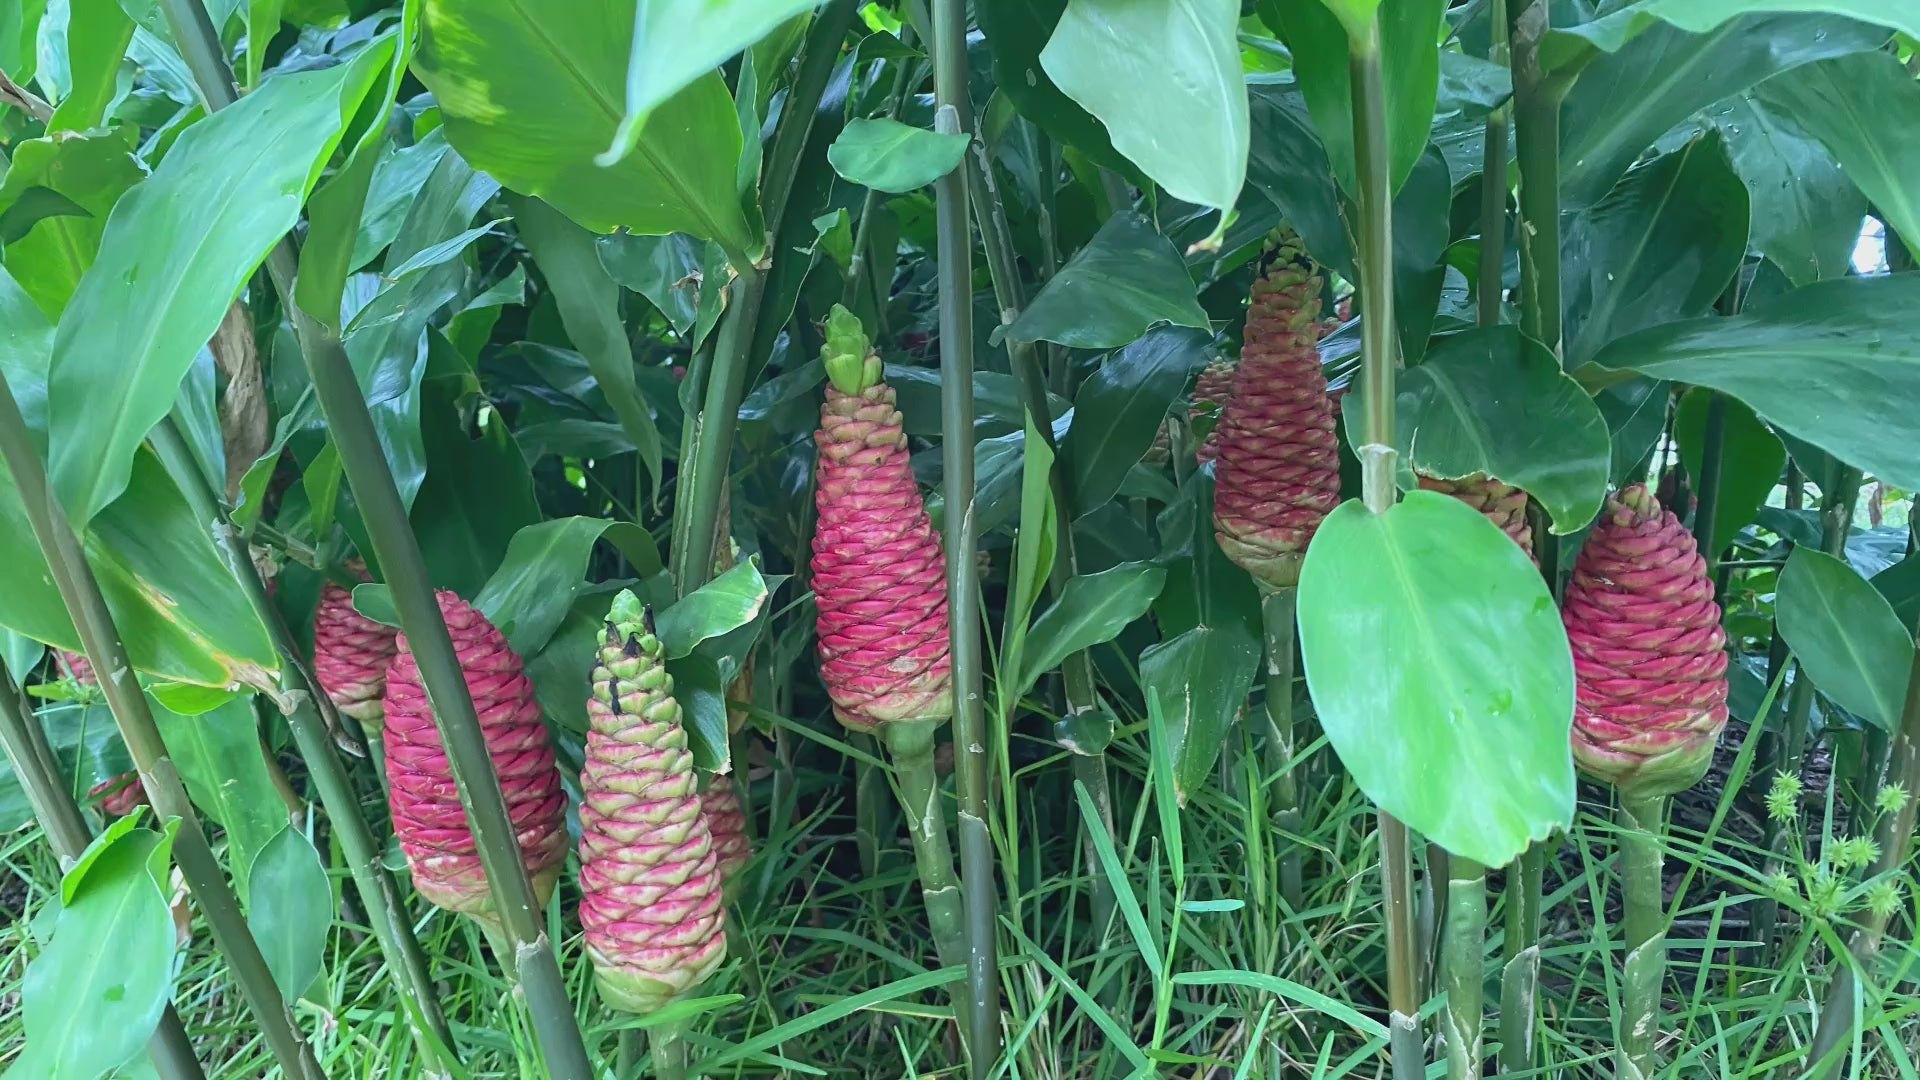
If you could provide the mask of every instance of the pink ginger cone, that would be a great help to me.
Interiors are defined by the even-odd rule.
[[[1234,389],[1216,432],[1214,524],[1221,548],[1267,588],[1296,586],[1303,554],[1320,522],[1339,503],[1340,481],[1335,422],[1317,347],[1321,277],[1298,237],[1288,228],[1277,234],[1262,257],[1264,272],[1255,282]]]
[[[1612,495],[1579,555],[1564,601],[1563,618],[1572,647],[1578,688],[1572,739],[1574,759],[1589,775],[1632,793],[1655,797],[1690,788],[1703,775],[1728,716],[1725,638],[1704,560],[1698,555],[1693,537],[1644,485],[1635,485]]]
[[[384,712],[383,699],[388,668],[398,650],[397,630],[362,616],[352,606],[352,592],[330,581],[324,586],[314,625],[314,671],[320,686],[339,711],[358,720],[370,737],[380,737]],[[365,578],[364,567],[350,566],[353,571]]]
[[[1522,489],[1492,479],[1480,472],[1464,478],[1450,480],[1422,475],[1418,477],[1419,488],[1453,496],[1481,513],[1517,543],[1530,558],[1534,558],[1533,534],[1527,515],[1528,496]]]
[[[566,853],[565,799],[554,754],[531,683],[502,633],[456,594],[442,590],[437,598],[464,673],[516,832],[519,849],[540,903],[550,896]],[[453,777],[447,754],[431,714],[416,660],[403,634],[385,685],[385,760],[394,828],[420,894],[439,907],[475,917],[484,927],[497,925],[488,883]]]
[[[105,816],[116,818],[124,816],[148,801],[137,771],[131,770],[99,783],[88,791],[89,797],[100,797],[96,805]],[[65,650],[56,650],[59,663],[76,682],[85,685],[97,685],[97,679],[88,659],[82,654]]]
[[[729,881],[751,859],[752,847],[746,829],[746,820],[732,777],[724,775],[715,775],[701,796],[704,817],[711,836],[719,873],[724,884]]]
[[[822,677],[839,720],[851,729],[869,732],[893,721],[945,719],[951,715],[949,637],[944,558],[913,475],[893,389],[882,380],[880,358],[871,349],[857,317],[835,305],[822,351],[830,381],[815,438],[819,450],[817,496],[818,519],[812,557]]]
[[[614,601],[600,639],[588,705],[590,725],[581,780],[581,922],[602,997],[614,1007],[638,1014],[652,1013],[703,982],[723,961],[726,949],[720,865],[696,783],[692,756],[661,643],[652,630],[651,618],[631,592],[623,591]]]
[[[1224,421],[1224,411],[1232,397],[1238,365],[1234,361],[1222,359],[1210,362],[1197,378],[1189,413],[1191,419],[1211,411],[1217,415],[1215,425],[1196,452],[1197,460],[1203,464],[1216,459],[1220,423]]]

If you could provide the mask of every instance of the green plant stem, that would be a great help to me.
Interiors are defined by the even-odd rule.
[[[1420,898],[1416,925],[1419,936],[1421,960],[1419,994],[1422,1001],[1430,996],[1436,979],[1441,977],[1442,952],[1449,909],[1449,880],[1452,872],[1450,853],[1436,843],[1427,842],[1424,872],[1421,877]]]
[[[1708,390],[1709,397],[1703,435],[1704,436],[1700,476],[1696,477],[1694,487],[1697,503],[1694,513],[1693,532],[1698,551],[1706,563],[1708,575],[1714,574],[1721,553],[1714,543],[1714,526],[1721,485],[1727,400],[1724,394]]]
[[[1806,1080],[1821,1080],[1839,1064],[1858,1020],[1854,1004],[1860,970],[1870,970],[1876,961],[1892,912],[1867,909],[1849,941],[1847,953],[1834,959],[1834,968],[1809,1052]],[[1916,649],[1910,670],[1900,729],[1892,747],[1889,782],[1898,783],[1909,795],[1896,812],[1885,816],[1879,824],[1877,839],[1880,853],[1870,871],[1876,879],[1898,874],[1904,866],[1914,830],[1920,790],[1920,648]]]
[[[24,510],[149,797],[161,820],[180,819],[173,847],[174,860],[201,909],[264,1038],[286,1075],[304,1080],[323,1076],[306,1040],[296,1025],[250,930],[232,888],[212,850],[157,727],[90,565],[62,507],[51,497],[44,468],[8,381],[0,374],[0,451],[15,479]]]
[[[886,724],[878,734],[891,759],[901,805],[908,826],[937,956],[944,967],[967,963],[968,943],[964,904],[947,833],[946,816],[933,756],[936,723],[924,721],[903,721]],[[959,1013],[968,1013],[969,995],[954,994]]]
[[[856,838],[863,878],[872,881],[880,872],[880,861],[882,828],[881,817],[884,809],[885,775],[883,770],[864,760],[855,759],[855,806]],[[850,744],[867,754],[877,756],[878,746],[871,735],[851,731],[847,736]],[[874,904],[880,903],[876,894]]]
[[[640,1059],[640,1050],[646,1033],[640,1028],[625,1028],[619,1031],[616,1042],[616,1048],[614,1080],[632,1080],[637,1076]]]
[[[1424,1080],[1425,1070],[1422,1026],[1419,1016],[1418,970],[1419,958],[1415,924],[1410,837],[1406,825],[1384,811],[1377,812],[1388,959],[1388,996],[1390,1028],[1390,1050],[1393,1080]]]
[[[871,223],[882,199],[882,193],[869,187],[863,196],[859,220],[855,225],[853,244],[841,300],[843,306],[854,309],[862,286],[870,283],[873,287],[876,318],[876,341],[887,336],[885,312],[887,298],[877,276],[883,269],[878,266],[868,270]],[[892,117],[897,114],[910,85],[911,75],[917,62],[911,59],[898,60],[894,81],[883,116]],[[898,34],[902,43],[909,46],[914,42],[912,24],[903,21]]]
[[[149,438],[197,517],[210,523],[212,536],[229,570],[272,639],[281,661],[281,690],[275,700],[286,719],[342,849],[377,944],[395,978],[400,997],[408,1008],[411,1030],[429,1062],[454,1052],[455,1043],[405,907],[382,860],[384,851],[361,814],[359,799],[317,706],[325,695],[302,661],[290,633],[270,599],[246,545],[200,469],[194,465],[184,438],[170,416],[155,427]]]
[[[1279,892],[1289,915],[1298,914],[1304,898],[1301,837],[1303,826],[1298,780],[1293,769],[1295,749],[1293,694],[1296,588],[1263,589],[1262,609],[1267,660],[1265,696],[1268,731],[1263,746],[1263,769],[1267,776],[1270,818],[1274,831],[1296,839],[1278,838],[1287,847],[1278,859]]]
[[[974,510],[973,395],[955,390],[942,394],[943,520],[952,657],[953,735],[962,880],[965,886],[969,1047],[973,1077],[985,1077],[999,1053],[999,977],[996,953],[999,905],[990,821],[989,779],[992,774],[983,708],[982,624]],[[966,173],[958,166],[935,182],[941,382],[947,388],[973,387],[972,252]],[[967,14],[965,0],[933,0],[931,33],[937,130],[951,135],[970,130],[967,72]]]
[[[1485,129],[1483,164],[1479,262],[1476,286],[1478,326],[1495,326],[1501,323],[1508,185],[1506,169],[1508,132],[1512,109],[1509,102],[1489,113]],[[1504,67],[1510,62],[1509,30],[1506,0],[1492,0],[1488,10],[1491,38],[1489,61]]]
[[[677,528],[671,562],[678,595],[686,596],[712,577],[715,528],[726,483],[730,457],[766,274],[750,267],[734,280],[732,296],[715,344],[693,442],[692,469],[681,478],[676,505],[676,518],[684,508],[686,525],[684,532]]]
[[[1524,1073],[1534,1069],[1538,984],[1540,961],[1539,940],[1546,847],[1535,842],[1508,867],[1500,1014],[1501,1066],[1505,1073]]]
[[[1662,996],[1666,966],[1666,915],[1662,897],[1662,840],[1666,810],[1666,797],[1620,793],[1619,838],[1623,895],[1623,932],[1626,955],[1622,994],[1623,1011],[1618,1020],[1615,1080],[1651,1080],[1656,1071],[1655,1048],[1660,1033]]]
[[[1544,73],[1539,60],[1540,42],[1549,29],[1549,0],[1524,0],[1514,22],[1511,59],[1514,94],[1515,146],[1520,170],[1518,235],[1522,278],[1522,330],[1560,356],[1562,348],[1562,301],[1559,184],[1560,109],[1568,84]]]
[[[4,660],[0,658],[0,744],[64,872],[72,868],[91,842],[91,833],[77,803],[61,781],[57,759],[25,696],[19,691]],[[148,1055],[162,1080],[204,1080],[204,1074],[175,1007],[169,1002],[148,1044]]]
[[[1482,1057],[1484,955],[1487,914],[1486,905],[1485,868],[1469,859],[1453,856],[1450,860],[1444,951],[1441,967],[1449,1003],[1442,1019],[1448,1080],[1478,1080]]]
[[[689,1046],[685,1038],[685,1023],[658,1023],[646,1029],[651,1056],[653,1076],[658,1080],[685,1080],[688,1075]]]

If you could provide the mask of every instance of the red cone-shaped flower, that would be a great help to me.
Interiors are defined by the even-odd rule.
[[[451,592],[441,591],[437,598],[460,661],[515,828],[520,852],[541,902],[550,895],[565,854],[565,800],[553,751],[531,683],[503,635],[477,611]],[[420,894],[440,907],[493,922],[491,895],[476,844],[460,801],[448,757],[430,711],[414,656],[403,634],[385,686],[385,760],[394,828]]]
[[[665,667],[665,649],[652,630],[651,619],[631,592],[623,591],[615,600],[600,638],[588,707],[590,725],[581,780],[581,919],[601,996],[613,1007],[641,1014],[653,1012],[705,980],[725,957],[721,876],[673,686]]]
[[[949,634],[944,559],[913,475],[894,391],[881,379],[881,364],[854,315],[835,305],[822,351],[830,380],[818,430],[817,524],[812,559],[822,677],[841,723],[858,730],[872,730],[890,721],[945,718],[951,715]]]
[[[1697,554],[1694,539],[1643,485],[1632,486],[1612,496],[1581,550],[1566,594],[1563,615],[1575,662],[1577,697],[1572,739],[1574,759],[1588,774],[1626,790],[1647,795],[1671,794],[1693,785],[1704,772],[1728,717],[1725,638],[1704,560]]]
[[[117,818],[130,813],[136,808],[148,802],[142,783],[136,771],[129,771],[94,786],[89,792],[89,797],[99,796],[98,807],[105,816]]]
[[[728,881],[750,860],[751,842],[747,835],[745,817],[731,777],[720,775],[713,778],[706,791],[700,795],[722,882]]]
[[[1515,541],[1530,558],[1534,557],[1532,530],[1527,515],[1527,494],[1520,489],[1477,473],[1464,478],[1451,480],[1419,475],[1419,488],[1453,496],[1479,511]]]
[[[383,698],[388,668],[398,650],[397,630],[360,615],[352,606],[352,592],[330,581],[324,586],[314,622],[314,671],[319,684],[338,710],[358,720],[372,737],[380,737],[383,712]],[[364,568],[349,567],[365,578]]]
[[[81,653],[64,650],[57,650],[58,659],[69,675],[82,684],[97,685],[97,679],[87,657]]]
[[[1262,258],[1263,273],[1255,282],[1234,389],[1216,432],[1216,480],[1214,522],[1221,549],[1262,583],[1275,588],[1295,586],[1304,552],[1320,522],[1339,502],[1339,470],[1335,423],[1317,348],[1321,278],[1297,236],[1285,229],[1272,240]]]
[[[1238,364],[1229,360],[1221,359],[1210,362],[1197,378],[1189,413],[1191,417],[1198,417],[1211,411],[1219,415],[1216,424],[1196,452],[1197,460],[1202,463],[1215,460],[1220,423],[1224,422],[1224,411],[1232,396]]]

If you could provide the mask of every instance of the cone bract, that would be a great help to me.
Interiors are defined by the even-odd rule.
[[[1264,273],[1255,281],[1234,388],[1216,431],[1215,529],[1221,548],[1266,587],[1281,588],[1297,584],[1301,559],[1319,523],[1339,502],[1339,467],[1335,423],[1317,348],[1321,277],[1297,236],[1287,229],[1276,236],[1263,256]]]
[[[816,500],[818,516],[811,563],[818,610],[817,624],[822,676],[838,718],[850,728],[870,731],[890,721],[940,719],[951,716],[949,636],[944,558],[913,475],[894,391],[881,379],[878,358],[869,353],[853,392],[829,385],[815,437],[819,452]],[[845,373],[856,368],[843,358],[829,358],[830,369]]]
[[[375,738],[380,735],[387,670],[398,650],[397,630],[361,615],[353,608],[351,591],[329,580],[324,586],[314,622],[314,674],[321,687],[339,711],[358,720]]]
[[[1711,581],[1690,532],[1641,484],[1612,495],[1579,554],[1566,594],[1563,617],[1573,653],[1578,687],[1571,745],[1576,762],[1588,774],[1633,793],[1652,796],[1676,793],[1696,783],[1706,769],[1728,716],[1725,639]]]
[[[459,659],[516,833],[519,850],[541,904],[549,897],[565,854],[565,797],[541,711],[519,657],[511,651],[503,634],[456,594],[441,590],[437,599]],[[448,756],[432,716],[414,655],[403,633],[386,679],[384,756],[394,828],[420,894],[439,907],[493,921],[492,899],[475,840],[461,804]]]
[[[1190,418],[1198,417],[1208,411],[1208,405],[1220,416],[1214,429],[1210,431],[1195,454],[1200,463],[1216,460],[1219,426],[1224,419],[1224,411],[1233,394],[1237,365],[1233,360],[1219,359],[1210,362],[1197,378],[1189,411]]]
[[[64,650],[57,650],[59,660],[68,673],[80,684],[97,685],[97,679],[87,657],[81,653]]]
[[[703,811],[711,837],[719,874],[723,883],[729,881],[751,858],[751,842],[746,831],[746,821],[732,777],[717,774],[700,797]]]
[[[1459,479],[1444,479],[1422,475],[1417,478],[1420,489],[1451,495],[1474,508],[1514,540],[1530,558],[1534,557],[1533,534],[1527,515],[1528,496],[1521,489],[1478,473]]]
[[[94,786],[89,792],[89,797],[99,796],[98,807],[103,814],[109,817],[122,817],[148,802],[142,782],[137,772],[131,770]]]
[[[581,920],[601,995],[613,1007],[640,1014],[653,1012],[704,981],[725,958],[721,871],[697,785],[692,757],[662,645],[633,593],[621,592],[600,635],[588,707],[590,725],[581,780]]]

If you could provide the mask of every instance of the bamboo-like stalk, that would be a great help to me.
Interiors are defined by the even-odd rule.
[[[1709,396],[1704,429],[1700,476],[1694,478],[1696,504],[1693,531],[1699,553],[1705,561],[1707,575],[1713,576],[1721,554],[1714,542],[1714,521],[1720,496],[1727,402],[1725,395],[1708,389]]]
[[[1667,798],[1621,792],[1618,817],[1623,895],[1623,934],[1626,954],[1615,1060],[1615,1080],[1651,1080],[1656,1070],[1655,1049],[1660,1029],[1661,1002],[1666,966],[1666,914],[1662,898],[1662,844]]]
[[[1485,869],[1480,864],[1455,855],[1450,860],[1450,874],[1441,971],[1449,1002],[1442,1019],[1448,1080],[1478,1080],[1482,1059],[1484,955],[1486,922]]]
[[[901,721],[883,725],[878,736],[888,749],[915,853],[916,863],[937,955],[943,967],[966,963],[969,949],[964,903],[948,837],[946,815],[933,755],[936,724],[923,721]],[[957,1012],[969,1013],[970,1000],[956,995]]]
[[[1298,838],[1303,828],[1298,779],[1292,768],[1295,752],[1293,693],[1295,626],[1297,588],[1262,589],[1262,607],[1266,661],[1265,705],[1269,728],[1263,744],[1263,770],[1267,773],[1270,818],[1275,832]],[[1304,894],[1301,845],[1295,840],[1285,840],[1286,847],[1278,860],[1279,892],[1290,915],[1299,913]]]
[[[870,187],[863,196],[859,220],[855,225],[852,252],[847,269],[841,304],[851,310],[857,310],[856,302],[862,288],[879,269],[869,270],[870,226],[881,200],[881,193]],[[890,118],[898,113],[910,84],[911,74],[917,62],[910,59],[901,59],[898,64],[884,116]],[[887,337],[885,311],[887,298],[874,281],[875,340]],[[903,22],[898,33],[902,44],[913,45],[914,35],[911,23]]]
[[[324,1076],[303,1034],[298,1030],[247,923],[234,892],[209,843],[166,748],[80,542],[48,488],[46,473],[8,381],[0,374],[0,452],[14,476],[24,510],[139,773],[149,798],[160,817],[180,819],[173,847],[174,860],[204,914],[237,984],[277,1061],[288,1076],[306,1079]]]
[[[1860,970],[1871,967],[1878,955],[1892,911],[1869,908],[1853,934],[1846,954],[1835,958],[1833,971],[1809,1053],[1805,1080],[1823,1080],[1844,1058],[1844,1048],[1859,1021],[1854,1002]],[[1900,729],[1892,748],[1889,778],[1908,793],[1898,810],[1881,820],[1877,837],[1880,853],[1871,870],[1874,878],[1890,877],[1903,868],[1913,835],[1920,790],[1920,647],[1916,651],[1909,675]]]
[[[1508,867],[1500,1012],[1501,1068],[1506,1073],[1522,1073],[1534,1068],[1540,948],[1539,943],[1546,848],[1536,842]]]
[[[943,537],[946,560],[952,666],[952,720],[962,883],[965,889],[965,958],[968,971],[966,1021],[972,1076],[985,1078],[999,1054],[999,976],[996,956],[999,898],[996,884],[988,789],[991,772],[983,707],[979,573],[975,555],[977,543],[973,446],[972,240],[965,173],[958,167],[935,182],[941,382],[949,391],[942,394]],[[935,86],[935,129],[948,135],[968,131],[967,16],[965,0],[933,0],[931,38]]]
[[[4,659],[0,659],[0,744],[64,872],[77,862],[91,841],[90,831],[77,803],[61,782],[57,759],[23,694],[18,690]],[[148,1044],[149,1057],[162,1080],[204,1080],[205,1075],[175,1007],[169,1001]]]
[[[1522,271],[1522,329],[1560,356],[1562,348],[1561,256],[1559,190],[1560,107],[1568,86],[1565,80],[1546,75],[1540,66],[1539,47],[1549,28],[1549,0],[1523,0],[1513,24],[1511,67],[1514,89],[1515,145],[1520,168],[1518,236]]]
[[[357,499],[404,632],[412,648],[475,840],[509,952],[498,957],[504,968],[521,983],[549,1074],[557,1080],[587,1080],[593,1073],[553,945],[542,928],[541,914],[484,736],[419,547],[354,372],[338,335],[303,311],[292,296],[299,255],[291,237],[283,238],[268,258],[268,271],[290,321],[347,479]],[[234,103],[236,92],[217,34],[203,6],[190,0],[161,0],[172,33],[210,111]]]
[[[196,517],[209,523],[218,550],[256,615],[267,628],[281,661],[281,691],[276,702],[286,719],[344,853],[375,941],[394,976],[399,994],[410,1010],[415,1040],[428,1062],[456,1052],[453,1034],[445,1018],[409,916],[383,860],[384,850],[360,812],[359,798],[316,704],[326,697],[302,661],[288,629],[271,600],[246,545],[202,473],[193,463],[184,438],[170,416],[155,427],[149,439],[185,496]]]

